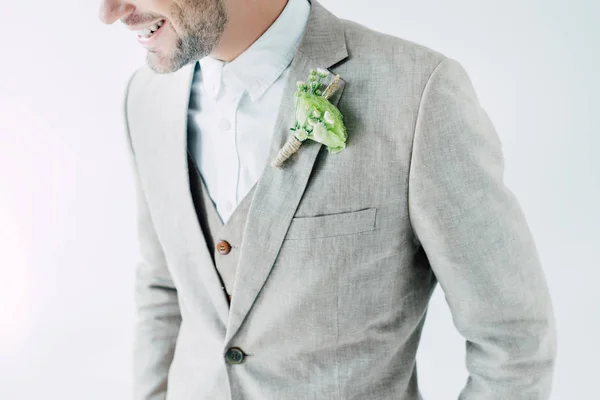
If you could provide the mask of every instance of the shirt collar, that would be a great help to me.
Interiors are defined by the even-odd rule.
[[[214,99],[219,93],[221,88],[222,76],[224,62],[208,56],[203,58],[199,61],[202,80],[205,92]]]
[[[287,4],[280,15],[264,34],[232,62],[226,63],[208,56],[201,59],[200,62],[205,90],[213,96],[217,96],[223,83],[229,86],[231,84],[239,86],[246,90],[253,101],[259,99],[273,84],[277,80],[290,64],[296,52],[303,35],[310,12],[310,3],[306,0],[288,0]]]

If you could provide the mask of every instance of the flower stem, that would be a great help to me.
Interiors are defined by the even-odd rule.
[[[327,87],[321,96],[325,98],[325,99],[329,99],[337,89],[339,85],[341,79],[340,75],[336,75],[332,81]]]
[[[276,158],[272,162],[271,164],[273,167],[280,168],[287,159],[296,152],[298,151],[302,144],[303,143],[293,135],[291,135],[285,144],[280,150]]]

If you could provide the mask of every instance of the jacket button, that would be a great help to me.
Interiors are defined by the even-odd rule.
[[[219,253],[223,255],[227,255],[231,250],[231,245],[226,241],[219,241],[216,246]]]
[[[225,355],[226,361],[230,364],[240,364],[243,362],[244,358],[245,357],[243,352],[240,348],[236,347],[231,347],[233,348],[229,348]]]

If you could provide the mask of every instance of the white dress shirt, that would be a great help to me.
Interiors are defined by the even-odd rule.
[[[306,0],[288,0],[286,7],[266,32],[250,47],[233,61],[227,63],[208,56],[201,59],[195,70],[188,113],[188,143],[210,195],[223,222],[227,221],[237,206],[257,182],[269,160],[267,160],[277,115],[290,65],[304,32],[310,11],[310,3]]]

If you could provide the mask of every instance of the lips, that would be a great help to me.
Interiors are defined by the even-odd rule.
[[[169,20],[159,20],[152,24],[145,27],[145,28],[134,30],[137,34],[137,39],[140,44],[144,47],[148,49],[154,49],[160,46],[160,38],[163,36],[161,32],[165,31],[169,24]]]

